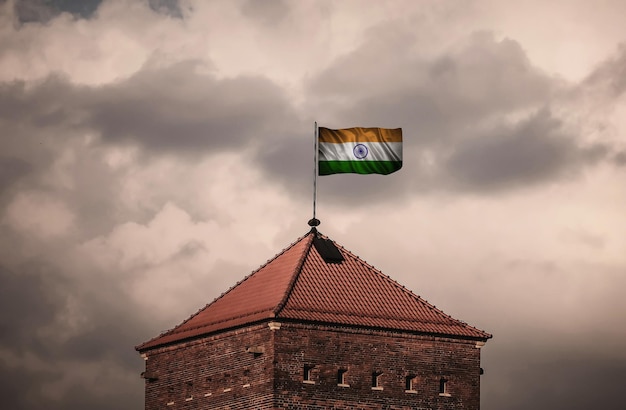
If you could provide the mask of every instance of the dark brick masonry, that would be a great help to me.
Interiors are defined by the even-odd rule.
[[[286,409],[394,409],[479,410],[480,392],[480,341],[446,338],[402,332],[390,332],[368,329],[286,322],[261,323],[143,352],[146,363],[146,410],[167,409]],[[374,374],[379,375],[374,388]]]

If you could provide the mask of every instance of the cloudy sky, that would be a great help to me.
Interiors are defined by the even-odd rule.
[[[621,0],[506,1],[486,0],[361,1],[51,0],[0,0],[0,390],[3,406],[12,409],[137,409],[143,407],[143,362],[133,347],[182,321],[309,230],[312,198],[314,121],[329,128],[361,126],[404,128],[404,168],[389,176],[336,175],[319,178],[317,215],[324,233],[449,314],[494,334],[483,350],[482,408],[486,410],[623,409],[623,387],[626,382],[626,211],[626,55],[625,2]]]

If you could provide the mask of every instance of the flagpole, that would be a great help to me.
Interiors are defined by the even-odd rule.
[[[308,225],[312,227],[311,231],[316,231],[315,227],[319,225],[320,221],[316,217],[316,206],[317,186],[318,164],[318,152],[319,154],[318,145],[318,128],[316,120],[314,123],[314,170],[313,193],[313,218],[308,221]]]

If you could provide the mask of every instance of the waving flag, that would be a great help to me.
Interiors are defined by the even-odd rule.
[[[319,139],[318,144],[318,171],[319,175],[327,175],[341,173],[374,174],[390,174],[402,168],[402,128],[395,129],[375,128],[365,128],[357,127],[337,130],[319,127],[318,132]]]

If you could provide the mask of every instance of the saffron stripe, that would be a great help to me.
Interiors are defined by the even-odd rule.
[[[392,142],[402,142],[402,129],[400,128],[395,129],[377,128],[368,128],[358,127],[342,129],[331,129],[323,127],[318,127],[319,143],[325,143],[372,142],[383,142],[387,143]]]

